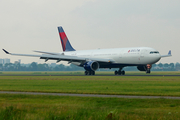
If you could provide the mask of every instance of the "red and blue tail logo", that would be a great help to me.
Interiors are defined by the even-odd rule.
[[[60,27],[62,26],[58,27],[59,35],[60,37],[63,50],[64,51],[75,51],[75,50],[71,45],[62,27]]]

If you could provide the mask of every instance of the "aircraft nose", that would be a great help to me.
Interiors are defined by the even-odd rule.
[[[161,55],[159,54],[156,56],[156,60],[159,61],[161,59]]]
[[[153,62],[154,63],[158,62],[161,58],[161,55],[160,54],[156,54],[155,56],[154,54],[152,58]]]

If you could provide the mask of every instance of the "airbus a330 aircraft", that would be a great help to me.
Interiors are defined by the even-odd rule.
[[[123,48],[104,49],[86,50],[76,51],[71,45],[62,27],[60,27],[62,26],[58,27],[59,34],[61,41],[63,52],[57,53],[38,51],[33,51],[35,52],[42,53],[42,55],[23,54],[19,54],[11,53],[3,49],[3,51],[7,54],[20,56],[39,57],[41,58],[39,59],[45,59],[45,62],[49,60],[55,60],[58,62],[57,63],[61,61],[69,61],[67,62],[82,67],[84,67],[85,71],[85,75],[95,75],[95,71],[99,69],[100,68],[110,68],[108,69],[115,68],[119,68],[119,70],[114,72],[115,75],[125,75],[125,71],[121,69],[125,68],[123,67],[132,66],[137,66],[137,69],[141,71],[146,71],[146,73],[150,73],[151,65],[159,61],[162,57],[167,57],[171,56],[171,51],[166,55],[160,55],[160,53],[156,50],[152,48],[146,47]]]

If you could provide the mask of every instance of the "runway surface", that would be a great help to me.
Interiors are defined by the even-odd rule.
[[[113,75],[113,74],[111,75],[107,74],[109,75],[102,74],[104,75],[54,75],[46,74],[48,75],[44,74],[45,75],[41,74],[43,75],[38,75],[26,74],[28,75],[24,74],[26,75],[20,74],[7,74],[9,75],[5,74],[1,74],[0,76],[120,76],[118,77],[123,76],[180,76],[180,74],[178,75],[146,75],[148,74],[142,75]]]
[[[32,92],[20,92],[4,91],[0,91],[0,94],[18,94],[33,95],[46,95],[61,96],[69,96],[84,97],[95,97],[110,98],[128,98],[133,99],[131,98],[138,99],[176,99],[180,100],[180,97],[163,96],[141,96],[125,95],[107,95],[91,94],[77,94],[61,93],[48,93]]]

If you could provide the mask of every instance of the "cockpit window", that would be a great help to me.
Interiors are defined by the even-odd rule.
[[[156,51],[151,51],[150,54],[158,54],[160,52]]]

